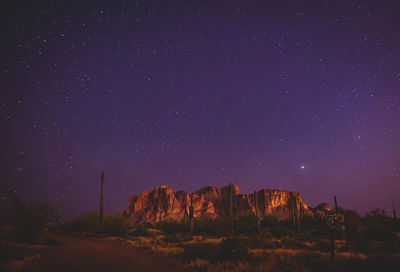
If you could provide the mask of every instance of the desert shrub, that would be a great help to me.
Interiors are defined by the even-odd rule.
[[[222,236],[230,235],[231,233],[231,229],[230,227],[233,221],[229,217],[225,216],[220,216],[222,217],[218,217],[215,221],[215,234]]]
[[[400,237],[396,236],[392,238],[394,239],[390,239],[383,242],[382,248],[382,252],[399,253],[400,253]]]
[[[261,226],[264,228],[269,228],[274,227],[278,224],[278,220],[277,216],[276,216],[272,214],[268,214],[264,216],[261,221]]]
[[[194,229],[196,233],[201,233],[216,234],[218,230],[217,226],[218,222],[217,219],[213,218],[209,216],[202,216],[204,217],[195,218],[195,220]]]
[[[341,209],[341,208],[337,211],[342,214],[343,214],[344,218],[345,231],[349,233],[352,233],[359,232],[364,229],[363,221],[362,217],[354,210],[346,209]]]
[[[238,234],[250,234],[257,233],[257,219],[255,215],[251,213],[250,214],[239,217],[234,220],[234,232]]]
[[[52,203],[44,203],[38,204],[31,202],[22,202],[18,197],[14,195],[10,195],[10,208],[9,206],[10,221],[13,227],[13,238],[18,241],[23,242],[33,243],[37,242],[38,237],[42,232],[44,228],[49,226],[58,222],[59,216],[59,211],[58,206]]]
[[[363,217],[359,216],[355,211],[349,210],[342,210],[345,218],[345,236],[349,249],[356,251],[365,253],[388,252],[394,253],[399,252],[400,245],[396,230],[396,225],[398,222],[388,216],[384,210],[376,209],[370,212],[369,212]]]
[[[127,233],[129,227],[129,223],[127,218],[116,214],[114,215],[106,215],[104,218],[103,225],[98,229],[100,229],[100,233],[108,235],[116,236],[120,236],[123,235]]]
[[[259,236],[261,235],[253,235],[248,237],[244,240],[244,242],[246,247],[250,249],[258,249],[256,248],[262,249],[266,249],[277,248],[281,246],[281,245],[278,241],[274,239],[269,239],[271,238],[265,235]]]
[[[183,255],[182,253],[182,258],[185,262],[189,262],[195,259],[201,259],[209,261],[213,263],[225,261],[232,261],[249,260],[250,256],[248,252],[248,247],[245,239],[238,237],[230,237],[222,240],[220,244],[204,243],[199,243],[189,244],[185,245]]]
[[[248,252],[248,248],[244,239],[239,237],[231,237],[223,240],[222,241],[216,256],[218,260],[227,261],[237,261],[242,260],[249,259],[250,256]]]
[[[364,235],[366,239],[371,240],[376,240],[381,241],[390,239],[393,237],[392,222],[391,218],[387,216],[385,210],[376,209],[366,214],[367,215],[363,219],[365,228]]]
[[[331,247],[330,249],[331,244],[330,246],[330,241],[325,239],[320,239],[322,240],[317,241],[314,247],[314,251],[315,250],[323,252],[330,252]]]
[[[129,231],[129,235],[137,237],[148,237],[152,235],[146,230],[146,229],[142,227],[137,227],[139,228],[130,229]]]
[[[195,219],[195,229],[194,229],[196,233],[205,233],[213,235],[230,235],[231,231],[230,227],[233,223],[233,229],[236,234],[246,234],[244,233],[251,234],[257,232],[257,219],[254,214],[250,214],[236,218],[232,219],[228,217],[223,216],[216,218],[206,216]]]
[[[178,235],[174,234],[170,234],[172,235],[166,235],[163,240],[164,242],[169,243],[179,243],[181,240]]]
[[[187,233],[180,234],[179,237],[180,241],[185,242],[187,242],[193,240],[193,234],[189,232],[185,232]]]
[[[105,215],[103,221],[102,225],[99,224],[99,217],[98,212],[93,212],[91,213],[87,213],[75,218],[70,221],[65,223],[59,224],[58,228],[62,231],[68,233],[75,233],[73,232],[84,234],[98,234],[105,235],[120,236],[126,234],[128,230],[129,224],[128,219],[122,216],[118,215]]]
[[[325,227],[323,223],[318,217],[311,215],[304,215],[304,217],[302,223],[302,230],[308,232],[314,236],[321,236],[326,234],[327,232]]]
[[[225,216],[221,216],[217,218],[214,218],[206,216],[205,217],[195,218],[194,232],[200,234],[200,233],[212,235],[229,235],[231,234],[230,227],[231,223],[231,219]]]
[[[302,249],[306,248],[305,244],[299,240],[294,238],[288,237],[286,237],[282,239],[282,246],[286,248],[295,249]]]
[[[270,227],[270,231],[273,236],[277,238],[280,238],[293,235],[295,232],[293,228],[282,224],[279,224],[275,226],[271,228]]]
[[[59,223],[58,228],[62,231],[67,233],[71,233],[78,232],[76,233],[91,232],[98,232],[99,226],[99,219],[98,214],[97,212],[93,212],[91,213],[86,213],[81,215],[67,222]]]
[[[183,255],[182,253],[182,258],[185,262],[189,262],[192,260],[197,259],[214,260],[216,257],[218,253],[219,249],[218,245],[207,243],[194,243],[196,244],[191,244],[185,245]]]
[[[157,228],[164,232],[169,234],[174,233],[178,233],[187,231],[187,225],[182,222],[180,222],[176,220],[170,219],[166,219],[156,224],[156,228]]]

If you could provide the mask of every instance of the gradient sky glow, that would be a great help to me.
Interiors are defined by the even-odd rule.
[[[105,172],[105,208],[108,213],[127,207],[129,193],[138,193],[165,184],[177,190],[193,191],[207,185],[222,186],[230,182],[238,185],[243,193],[265,188],[299,191],[310,206],[332,201],[336,195],[340,205],[364,213],[377,207],[384,208],[391,204],[391,196],[400,205],[400,5],[395,1],[26,1],[1,1],[0,66],[1,191],[3,200],[7,191],[14,191],[22,197],[36,201],[51,200],[61,205],[63,215],[68,218],[98,208],[100,173]]]

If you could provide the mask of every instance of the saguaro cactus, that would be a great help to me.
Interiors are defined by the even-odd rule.
[[[100,202],[99,219],[99,223],[101,226],[103,222],[104,210],[104,172],[102,172],[101,177],[101,183],[100,198]]]
[[[227,195],[227,198],[225,202],[225,210],[228,217],[233,218],[236,214],[236,207],[234,199],[233,190],[233,185],[230,183],[229,183]]]
[[[335,207],[334,213],[331,217],[327,217],[327,224],[331,232],[331,249],[330,253],[331,259],[335,259],[336,252],[335,237],[336,232],[337,232],[344,229],[344,218],[343,216],[338,214],[338,209],[337,200],[336,196],[334,197]]]
[[[233,227],[234,217],[236,214],[236,208],[233,193],[233,187],[231,183],[229,183],[227,195],[227,199],[225,201],[225,210],[230,222],[230,228],[232,234],[233,232]]]
[[[330,251],[330,255],[333,261],[334,258],[335,260],[336,250],[335,241],[335,237],[339,232],[344,230],[345,229],[344,222],[344,216],[341,214],[334,212],[338,209],[336,208],[335,207],[335,211],[331,212],[318,211],[316,212],[316,216],[321,219],[329,231],[331,243]],[[337,202],[335,197],[335,205],[337,208]]]
[[[188,214],[187,207],[188,206],[184,205],[184,212],[183,223],[185,226],[188,222],[188,219],[189,215]]]
[[[255,207],[255,212],[257,223],[257,229],[259,234],[261,234],[261,229],[259,213],[258,204],[258,196],[256,191],[254,191],[254,195]]]
[[[193,194],[192,192],[191,197],[189,211],[189,217],[190,227],[190,231],[193,232],[194,228],[194,215],[193,198]]]
[[[297,232],[301,230],[301,223],[304,217],[304,208],[301,202],[299,203],[298,199],[294,196],[291,196],[288,201],[289,212],[292,219],[292,220],[293,225],[297,228]]]
[[[233,215],[233,191],[232,186],[233,185],[229,184],[229,193],[228,191],[229,199],[229,215],[232,219]]]
[[[393,199],[394,198],[391,198],[393,210],[393,218],[396,219],[397,219],[396,211],[395,206]]]
[[[335,214],[339,213],[338,212],[338,209],[337,200],[336,196],[334,197],[335,207]]]

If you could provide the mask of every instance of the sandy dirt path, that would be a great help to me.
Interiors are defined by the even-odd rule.
[[[72,236],[63,236],[60,240],[62,245],[59,247],[30,248],[28,254],[41,254],[38,263],[32,267],[32,271],[83,271],[87,272],[96,271],[139,271],[144,272],[149,271],[153,272],[158,271],[173,272],[188,271],[176,263],[163,257],[139,248],[132,247],[120,240],[107,240],[95,238],[84,238]]]

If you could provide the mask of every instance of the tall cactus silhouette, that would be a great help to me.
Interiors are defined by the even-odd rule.
[[[100,198],[100,202],[99,219],[99,223],[101,226],[103,222],[104,212],[104,172],[102,172],[101,177],[101,183]]]
[[[183,223],[184,225],[188,224],[188,219],[189,217],[187,209],[187,205],[184,205],[184,212]]]
[[[301,202],[299,203],[298,199],[294,196],[293,195],[289,198],[288,203],[289,213],[293,224],[297,230],[298,231],[302,230],[301,229],[301,223],[304,217],[304,208]]]
[[[330,249],[330,256],[332,260],[335,259],[336,253],[335,237],[337,234],[345,229],[344,221],[344,217],[342,214],[335,212],[338,210],[337,207],[337,202],[336,197],[334,198],[335,204],[335,210],[330,212],[318,211],[315,213],[316,217],[320,219],[325,225],[329,231],[331,244]]]
[[[227,195],[227,198],[225,202],[225,210],[228,217],[233,218],[236,214],[236,204],[234,200],[233,189],[233,185],[230,183],[229,183]]]
[[[194,228],[194,215],[193,198],[193,194],[192,192],[190,199],[189,216],[190,227],[190,231],[193,232]]]
[[[261,234],[261,229],[260,220],[258,204],[258,195],[256,191],[254,191],[254,195],[255,207],[255,212],[257,223],[257,229],[259,234]]]
[[[236,215],[236,207],[234,199],[233,191],[233,187],[231,183],[229,183],[227,195],[227,199],[225,201],[225,210],[230,222],[230,230],[232,234],[233,232],[233,226],[234,218]]]

